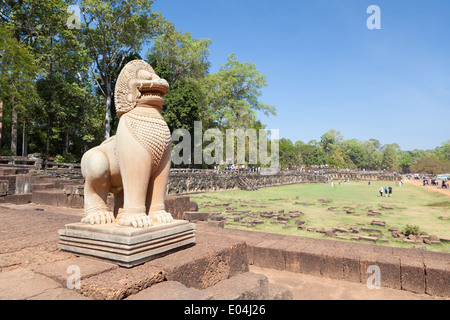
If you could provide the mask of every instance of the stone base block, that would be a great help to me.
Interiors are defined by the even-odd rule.
[[[157,225],[149,228],[140,228],[124,227],[116,224],[98,225],[92,225],[81,223],[68,224],[65,229],[59,230],[60,237],[58,247],[64,251],[70,252],[76,255],[89,256],[116,263],[120,266],[129,268],[142,264],[155,258],[171,250],[186,246],[195,242],[195,224],[186,221],[176,220],[173,223]]]

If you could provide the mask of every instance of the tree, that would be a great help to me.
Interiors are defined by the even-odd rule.
[[[305,144],[298,147],[297,148],[297,149],[300,153],[302,164],[308,167],[315,165],[323,165],[327,163],[327,157],[325,152],[321,147],[313,145],[307,144]]]
[[[302,141],[300,140],[297,141],[293,144],[297,147],[299,147],[306,144]]]
[[[162,114],[172,133],[175,129],[185,129],[189,131],[192,131],[194,127],[194,121],[202,120],[202,112],[201,108],[203,95],[199,84],[185,79],[179,79],[171,88],[171,92],[165,96],[165,103],[162,109]]]
[[[0,12],[0,16],[2,24],[2,34],[10,38],[14,38],[19,49],[27,51],[29,55],[28,62],[18,59],[17,63],[28,69],[25,73],[37,75],[36,61],[34,61],[31,45],[40,34],[39,29],[45,21],[45,14],[48,8],[52,6],[52,0],[44,0],[42,1],[34,0],[9,1],[5,0],[1,2]],[[18,144],[18,123],[23,115],[30,115],[31,111],[29,106],[33,104],[35,95],[34,84],[31,87],[29,79],[25,83],[23,78],[24,72],[20,76],[17,72],[13,72],[8,75],[13,75],[13,80],[9,83],[14,88],[6,87],[12,90],[11,105],[11,143],[10,154],[17,154]],[[19,93],[21,87],[26,92],[27,88],[31,89],[28,95]]]
[[[42,6],[40,21],[44,22],[39,29],[39,35],[33,42],[33,51],[42,69],[42,73],[37,82],[38,91],[41,99],[39,117],[41,122],[46,124],[46,140],[45,153],[47,161],[51,154],[63,154],[68,157],[71,138],[78,131],[78,127],[81,121],[76,121],[86,115],[84,105],[87,101],[88,89],[89,84],[81,78],[87,78],[89,65],[91,64],[85,45],[80,40],[80,31],[76,29],[70,30],[67,26],[67,21],[70,15],[67,11],[67,2],[60,0],[46,0],[46,6]]]
[[[213,118],[216,122],[219,129],[231,128],[248,129],[256,119],[256,113],[261,112],[267,115],[276,115],[276,110],[274,106],[262,103],[258,100],[262,93],[261,89],[267,85],[267,76],[263,75],[257,70],[256,65],[250,62],[242,63],[237,60],[235,54],[231,54],[226,62],[216,74],[210,74],[207,79],[206,90],[209,94],[208,98],[208,106]]]
[[[360,168],[366,168],[367,164],[366,157],[366,151],[364,147],[361,143],[356,140],[352,139],[354,140],[346,140],[346,141],[342,143],[342,147],[346,155],[351,161],[351,162],[355,167]]]
[[[162,34],[167,23],[160,13],[156,13],[151,10],[154,0],[136,0],[132,1],[122,0],[112,1],[84,0],[80,2],[83,19],[82,28],[83,39],[93,60],[91,72],[105,101],[105,110],[104,139],[110,138],[111,122],[111,109],[113,94],[112,82],[115,80],[116,72],[122,68],[125,59],[131,52],[140,52],[143,46],[156,36]]]
[[[183,33],[175,29],[173,25],[169,25],[163,34],[155,37],[153,46],[147,54],[148,61],[154,68],[157,74],[168,81],[171,86],[175,84],[182,79],[193,81],[199,81],[204,79],[208,73],[210,62],[208,61],[209,51],[209,47],[212,43],[210,39],[202,39],[198,40],[192,37],[189,32]]]
[[[432,157],[425,157],[420,160],[416,164],[411,167],[411,171],[414,173],[435,174],[439,174],[448,173],[450,172],[450,160],[442,160],[434,156]]]
[[[402,173],[410,173],[411,161],[411,157],[410,153],[403,151],[402,150],[399,154],[399,169],[400,169]]]
[[[192,132],[194,125],[194,121],[198,120],[207,121],[207,114],[205,106],[205,100],[206,94],[204,88],[204,84],[210,65],[208,61],[210,41],[209,39],[196,40],[188,32],[182,33],[169,26],[165,33],[155,38],[153,47],[147,54],[148,61],[153,67],[158,75],[167,80],[170,86],[170,91],[165,97],[165,103],[162,110],[163,116],[171,130],[180,129],[185,129]]]
[[[341,169],[350,168],[354,168],[356,167],[348,155],[346,155],[344,150],[340,148],[336,148],[331,156],[329,156],[327,160],[327,164],[331,167],[335,167]]]
[[[442,143],[442,146],[436,148],[433,153],[440,159],[443,160],[450,160],[450,140],[446,140],[448,141]]]
[[[39,69],[36,65],[33,57],[29,51],[28,46],[21,43],[13,36],[13,31],[1,25],[0,27],[0,100],[6,102],[5,106],[10,105],[12,125],[11,126],[11,146],[10,151],[12,155],[17,155],[17,133],[18,113],[26,114],[27,105],[33,104],[36,97],[36,92],[34,79],[37,75]]]
[[[33,132],[32,137],[46,141],[45,151],[47,159],[52,148],[51,140],[55,139],[55,152],[68,154],[69,150],[70,138],[77,131],[78,119],[85,115],[81,110],[89,109],[84,104],[90,88],[90,83],[77,79],[88,72],[86,67],[90,64],[84,44],[78,40],[79,30],[69,30],[66,23],[70,15],[67,11],[67,2],[63,0],[23,0],[21,1],[2,1],[1,16],[4,25],[11,30],[18,43],[25,45],[33,59],[32,65],[39,72],[33,81],[36,89],[24,95],[26,99],[26,108],[13,108],[12,123],[12,132],[17,131],[17,124],[15,119],[20,119],[23,134],[22,153],[26,156],[29,132]],[[12,133],[12,146],[17,144],[17,133]],[[39,131],[46,130],[46,136],[43,140]],[[36,147],[41,145],[40,140],[31,143]],[[33,92],[38,92],[39,96],[33,96]],[[26,67],[31,70],[34,68]],[[63,147],[58,150],[59,146]]]
[[[381,169],[382,155],[380,148],[381,148],[381,144],[378,140],[374,139],[370,139],[367,141],[365,141],[361,144],[364,146],[365,152],[365,168],[371,170],[377,170]]]
[[[327,156],[332,153],[332,151],[338,146],[336,145],[340,143],[344,140],[339,130],[331,129],[330,130],[321,136],[320,144],[325,152]]]
[[[282,169],[287,168],[287,169],[299,167],[302,165],[302,159],[296,147],[291,141],[291,140],[284,138],[283,138],[279,140],[279,160],[280,166]]]
[[[398,149],[396,144],[392,144],[390,145],[386,145],[383,152],[382,157],[382,164],[381,162],[382,169],[388,170],[392,170],[394,171],[398,169]]]

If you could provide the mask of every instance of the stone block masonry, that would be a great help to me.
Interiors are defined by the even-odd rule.
[[[196,234],[195,244],[186,249],[177,250],[146,263],[130,269],[120,267],[115,264],[95,259],[75,256],[57,249],[58,231],[67,224],[76,223],[82,215],[82,210],[53,207],[47,207],[42,211],[37,212],[33,206],[27,206],[18,210],[4,208],[0,209],[0,231],[4,235],[0,254],[0,299],[23,299],[60,297],[73,299],[80,298],[117,300],[124,299],[156,284],[166,281],[176,281],[189,288],[203,290],[229,278],[248,272],[247,245],[241,240],[220,235],[216,236]],[[76,266],[80,271],[80,288],[75,290],[67,290],[68,270],[69,266]],[[60,296],[65,292],[66,296]]]
[[[242,173],[205,170],[199,170],[201,171],[183,172],[173,171],[170,173],[169,182],[167,190],[168,194],[186,194],[193,193],[243,189],[252,190],[256,190],[260,188],[303,183],[325,183],[329,181],[329,176],[323,175],[318,175],[307,173],[281,173],[273,175],[264,175],[257,173]]]
[[[144,263],[157,257],[163,253],[187,246],[195,242],[194,224],[181,220],[174,220],[174,222],[149,229],[127,228],[115,225],[111,226],[105,225],[92,225],[81,223],[68,224],[65,229],[59,229],[60,239],[58,246],[61,250],[80,255],[92,256],[101,259],[112,262],[124,267],[133,267]]]
[[[224,229],[217,228],[202,222],[197,222],[197,229],[205,233],[217,235],[223,234],[229,237],[239,239],[247,243],[249,264],[259,267],[323,277],[334,279],[366,284],[372,273],[368,273],[368,267],[373,266],[379,267],[380,272],[381,286],[389,288],[434,296],[450,298],[450,254],[411,249],[407,249],[360,243],[353,243],[324,239],[315,239],[242,230]]]

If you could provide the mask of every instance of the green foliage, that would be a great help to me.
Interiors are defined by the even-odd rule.
[[[387,170],[396,171],[398,168],[399,161],[398,160],[398,155],[397,151],[392,145],[387,145],[389,146],[386,146],[384,152],[383,150],[381,168]]]
[[[433,154],[441,160],[449,160],[450,162],[450,140],[448,140],[442,144],[443,145],[437,148],[433,151]]]
[[[411,225],[407,224],[404,229],[404,234],[407,236],[412,234],[413,235],[419,235],[421,231],[420,232],[420,227],[416,225]]]
[[[307,166],[328,164],[330,168],[347,169],[345,168],[354,169],[400,171],[404,173],[414,172],[415,173],[426,173],[433,174],[450,172],[450,162],[447,158],[450,151],[450,141],[444,142],[442,146],[430,151],[417,150],[409,151],[402,151],[397,143],[382,146],[380,142],[374,138],[367,141],[359,141],[355,139],[349,140],[345,140],[339,130],[331,129],[322,135],[319,142],[316,140],[311,140],[308,144],[298,141],[294,145],[286,140],[280,139],[280,150],[280,157],[283,168],[302,165]]]
[[[307,144],[309,145],[303,145],[297,148],[301,154],[302,162],[304,166],[309,167],[315,165],[323,165],[327,163],[327,158],[326,154],[324,150],[318,146],[311,145]]]
[[[182,78],[171,87],[171,91],[165,98],[165,103],[162,110],[163,116],[169,127],[172,132],[176,129],[185,129],[189,131],[193,130],[194,121],[201,120],[201,103],[202,93],[198,83]]]
[[[302,159],[296,148],[289,139],[283,138],[279,140],[279,152],[280,154],[279,159],[280,167],[283,169],[300,168],[303,163]]]
[[[77,163],[78,161],[77,157],[74,155],[70,153],[67,153],[63,155],[56,155],[55,160],[55,162],[68,163]]]
[[[154,44],[147,54],[149,62],[154,68],[156,73],[168,81],[171,86],[182,79],[194,81],[202,81],[207,74],[211,63],[208,61],[209,51],[209,47],[212,43],[210,39],[204,39],[198,40],[192,37],[189,32],[183,33],[176,30],[173,25],[169,25],[166,31],[162,34],[154,39]]]
[[[99,90],[103,96],[105,108],[104,117],[104,139],[109,138],[111,133],[111,110],[113,95],[113,82],[124,64],[125,58],[134,52],[140,52],[144,44],[148,43],[155,37],[163,33],[170,23],[165,20],[160,13],[152,11],[153,0],[135,0],[131,1],[125,0],[112,1],[82,0],[80,4],[83,20],[81,34],[81,39],[88,49],[93,62],[91,70]]]
[[[330,130],[321,136],[320,144],[324,151],[326,152],[327,156],[331,154],[337,145],[338,143],[342,142],[343,137],[342,136],[339,130],[331,129]]]
[[[207,98],[209,109],[220,130],[221,129],[231,128],[238,129],[247,129],[256,119],[256,113],[259,111],[266,115],[276,115],[276,111],[275,107],[258,101],[262,93],[261,89],[267,85],[267,76],[263,75],[257,70],[256,65],[250,62],[242,63],[238,61],[235,54],[231,54],[226,62],[217,73],[208,75],[205,89],[209,94]]]
[[[420,160],[416,164],[411,167],[411,171],[415,173],[440,174],[446,173],[450,172],[450,160],[440,160],[439,158],[435,157],[425,157]]]
[[[335,167],[341,169],[351,168],[355,168],[355,164],[352,162],[351,158],[347,155],[343,149],[339,148],[338,148],[334,151],[332,156],[328,157],[327,162],[328,166]]]
[[[168,81],[170,86],[170,91],[165,97],[165,103],[162,111],[163,115],[171,130],[180,129],[193,130],[194,121],[205,120],[207,112],[204,102],[206,94],[203,87],[210,64],[207,59],[209,54],[208,48],[212,41],[208,39],[196,40],[188,32],[184,33],[175,30],[173,26],[169,26],[165,33],[155,38],[153,47],[147,54],[147,58],[157,74]]]
[[[359,142],[355,140],[348,140],[343,143],[342,142],[342,147],[351,162],[347,161],[347,163],[349,163],[353,164],[353,167],[362,168],[366,167],[367,165],[365,157],[366,151],[363,145]]]

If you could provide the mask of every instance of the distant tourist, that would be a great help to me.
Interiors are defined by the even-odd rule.
[[[379,192],[381,197],[383,196],[383,187],[380,187],[380,188]]]
[[[392,188],[390,185],[388,188],[389,194],[389,198],[391,196],[392,192]]]
[[[385,197],[388,197],[388,189],[386,186],[384,189],[385,193]]]

